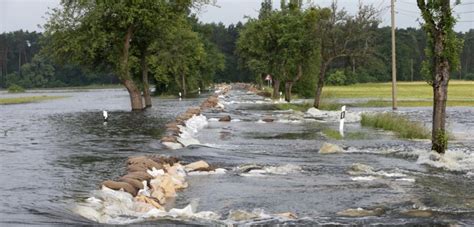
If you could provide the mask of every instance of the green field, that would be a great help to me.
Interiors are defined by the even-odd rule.
[[[66,98],[68,96],[30,96],[28,97],[24,97],[4,98],[0,98],[0,105],[19,104],[29,103],[36,102],[51,100]]]
[[[323,98],[361,98],[384,99],[391,99],[391,83],[367,83],[365,84],[358,84],[346,86],[325,86],[323,89]],[[399,82],[397,88],[398,98],[401,100],[425,99],[430,100],[432,99],[432,87],[425,82]],[[474,81],[453,81],[455,80],[449,82],[448,95],[448,100],[467,101],[474,101]]]

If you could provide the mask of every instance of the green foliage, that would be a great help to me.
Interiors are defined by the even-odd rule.
[[[14,84],[13,84],[9,86],[7,90],[8,90],[8,93],[21,93],[25,91],[26,90],[22,87],[18,85]]]
[[[436,132],[436,136],[435,140],[439,142],[439,145],[445,149],[449,148],[448,147],[448,141],[450,136],[449,135],[447,132],[440,130]]]
[[[398,136],[402,138],[413,139],[429,139],[429,133],[427,129],[420,123],[411,121],[404,116],[399,115],[395,113],[378,113],[376,114],[362,114],[361,125],[365,126],[382,129],[395,132]]]
[[[328,128],[327,128],[323,130],[323,134],[328,137],[334,139],[339,140],[343,139],[343,138],[338,131]]]
[[[453,11],[448,1],[440,0],[431,0],[425,3],[425,0],[417,0],[417,4],[422,13],[422,16],[425,22],[422,26],[427,35],[427,47],[425,50],[426,60],[423,62],[422,71],[427,81],[430,85],[438,86],[437,81],[441,79],[436,77],[436,70],[442,60],[446,59],[449,63],[449,69],[453,71],[460,69],[460,55],[463,48],[463,39],[458,38],[454,30],[456,19],[453,15]]]
[[[330,85],[345,85],[347,80],[346,76],[344,73],[344,71],[338,70],[337,70],[336,71],[330,74],[327,79],[327,84]]]
[[[254,73],[257,77],[268,74],[272,75],[273,79],[285,82],[296,82],[318,71],[314,69],[314,63],[318,61],[320,42],[320,37],[317,30],[317,24],[321,16],[321,10],[314,8],[303,10],[299,7],[299,3],[291,1],[287,4],[282,2],[283,6],[280,11],[274,10],[269,10],[271,7],[271,2],[263,3],[261,13],[259,19],[250,19],[249,21],[241,31],[240,36],[237,42],[237,53],[244,65]],[[305,90],[300,87],[299,91]]]

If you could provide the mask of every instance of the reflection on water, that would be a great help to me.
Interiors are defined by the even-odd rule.
[[[210,176],[188,176],[190,188],[179,193],[174,205],[181,208],[193,201],[199,201],[198,211],[213,211],[225,218],[231,211],[240,209],[250,211],[256,208],[262,208],[268,213],[295,212],[301,219],[284,222],[288,224],[324,224],[337,223],[376,224],[445,224],[452,223],[474,225],[474,179],[463,172],[450,172],[418,164],[414,150],[426,150],[429,145],[427,141],[410,141],[400,140],[385,132],[362,128],[356,123],[347,124],[347,133],[361,133],[365,136],[336,140],[324,137],[323,130],[327,128],[338,129],[336,124],[319,122],[284,123],[280,122],[256,124],[264,116],[285,117],[285,112],[276,112],[267,104],[251,104],[256,101],[263,102],[262,98],[239,91],[233,91],[226,101],[233,104],[226,107],[225,113],[211,112],[205,114],[210,118],[218,118],[226,113],[239,122],[209,122],[209,126],[199,132],[197,139],[208,146],[192,146],[179,151],[164,150],[158,140],[163,132],[163,125],[191,105],[199,105],[201,99],[187,99],[182,101],[154,99],[154,107],[142,113],[129,112],[129,99],[125,90],[95,90],[87,92],[66,92],[70,98],[45,102],[20,105],[0,106],[0,153],[1,157],[0,174],[0,223],[38,224],[68,223],[83,224],[91,223],[75,215],[70,209],[77,201],[83,201],[103,180],[115,178],[124,174],[124,160],[130,155],[154,154],[177,155],[187,162],[204,159],[210,163],[229,170],[229,174]],[[253,163],[270,169],[296,165],[298,170],[285,173],[266,173],[262,175],[241,174],[236,167]],[[382,217],[358,218],[349,218],[336,215],[340,211],[358,207],[369,209],[377,207],[384,209]],[[345,153],[330,155],[319,154],[318,149],[324,141],[340,144],[345,148]],[[356,162],[373,167],[377,171],[354,176],[347,172]],[[427,218],[408,217],[402,213],[415,207],[427,209],[435,216]],[[452,148],[465,150],[468,155],[472,155],[474,142],[470,139],[452,144]],[[472,125],[473,121],[461,116],[461,124],[452,117],[450,124],[465,130],[462,125]],[[188,220],[184,221],[158,221],[159,224],[204,224]],[[104,126],[101,114],[102,109],[109,111],[109,122]],[[450,113],[453,117],[473,110],[460,109]],[[259,224],[283,224],[277,220],[265,220]],[[418,116],[413,111],[425,114],[426,110],[416,110],[405,113],[411,116]],[[157,224],[156,220],[146,224]]]

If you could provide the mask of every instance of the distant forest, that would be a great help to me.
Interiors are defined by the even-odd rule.
[[[55,63],[42,53],[43,43],[42,33],[18,30],[14,32],[0,34],[0,88],[6,88],[14,84],[27,88],[40,88],[78,86],[97,84],[116,84],[120,82],[112,70],[102,68],[94,69],[86,69],[77,65]],[[327,72],[327,83],[337,85],[372,82],[386,82],[391,80],[391,47],[390,40],[391,36],[389,27],[376,28],[375,47],[375,53],[371,55],[369,60],[347,59],[342,58],[332,63]],[[243,67],[236,52],[236,43],[239,37],[239,33],[245,25],[241,23],[233,24],[226,26],[221,23],[202,24],[196,20],[192,29],[214,45],[224,57],[224,68],[213,73],[213,82],[255,82],[260,75],[255,75],[250,71]],[[420,29],[409,28],[405,29],[397,29],[397,76],[399,81],[417,81],[424,80],[420,69],[425,56],[424,52],[427,41],[424,32]],[[465,41],[461,58],[461,70],[453,72],[452,79],[474,80],[474,28],[467,32],[457,34]],[[153,77],[151,82],[158,86]]]

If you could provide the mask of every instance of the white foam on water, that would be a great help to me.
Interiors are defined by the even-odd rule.
[[[219,175],[224,174],[228,171],[227,170],[222,168],[218,168],[213,171],[196,171],[188,172],[187,174],[190,176],[207,175]]]
[[[231,122],[241,122],[241,120],[239,119],[232,119]]]
[[[341,112],[339,111],[325,111],[317,109],[313,107],[309,109],[308,110],[305,115],[308,118],[313,118],[324,119],[325,121],[332,122],[339,122]],[[354,122],[359,122],[361,119],[361,112],[351,112],[350,110],[346,112],[345,118],[345,122],[351,123]]]
[[[217,122],[220,120],[217,118],[209,118],[208,121],[211,122]]]
[[[87,219],[104,224],[131,224],[157,218],[163,218],[175,220],[181,220],[194,219],[206,221],[213,220],[217,220],[221,217],[214,212],[208,211],[196,212],[196,208],[191,204],[181,209],[175,208],[171,209],[168,211],[157,209],[148,204],[134,201],[133,197],[128,193],[121,191],[116,191],[103,186],[102,190],[94,191],[94,196],[85,200],[85,202],[79,204],[74,208],[74,212]]]
[[[468,150],[454,149],[448,149],[445,153],[441,155],[434,151],[429,152],[421,150],[414,151],[418,156],[417,164],[422,164],[429,165],[436,168],[439,168],[451,171],[466,172],[466,173],[470,172],[474,170],[474,152]]]
[[[371,176],[359,176],[357,177],[351,177],[351,180],[356,181],[372,181],[378,178]]]
[[[193,115],[191,118],[186,121],[185,122],[185,126],[179,125],[178,126],[178,127],[180,131],[179,137],[177,137],[178,143],[163,142],[163,146],[164,145],[170,149],[176,150],[182,148],[183,146],[186,147],[192,145],[200,145],[200,141],[196,139],[195,138],[196,134],[202,129],[208,125],[208,121],[206,117],[203,115]]]
[[[400,179],[396,179],[396,181],[401,181],[412,182],[412,183],[416,181],[415,179],[411,178],[398,178]]]
[[[255,123],[263,124],[267,123],[266,122],[260,119]]]
[[[302,168],[299,166],[291,164],[286,164],[288,165],[276,166],[272,166],[264,167],[260,169],[253,169],[248,172],[240,174],[240,176],[249,177],[261,177],[267,175],[288,175],[286,174],[301,172]]]
[[[294,120],[282,119],[278,119],[277,122],[280,123],[285,123],[298,124],[302,123],[302,120]]]

